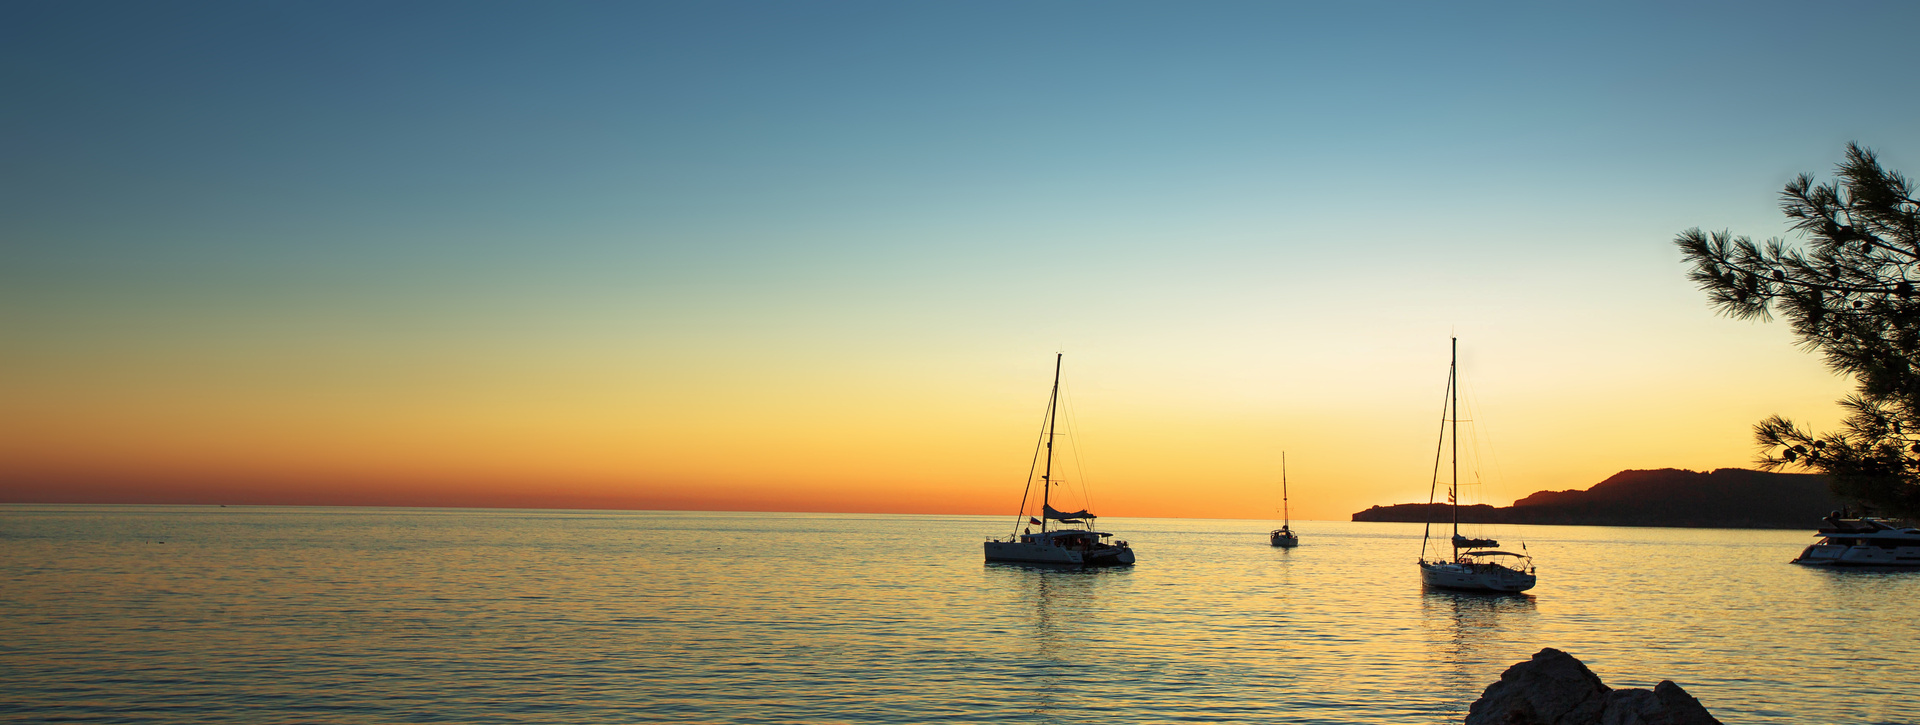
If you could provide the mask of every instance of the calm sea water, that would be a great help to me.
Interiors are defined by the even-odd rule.
[[[1486,684],[1545,645],[1573,652],[1616,688],[1677,680],[1726,722],[1920,723],[1920,573],[1834,573],[1787,565],[1811,532],[1512,526],[1487,531],[1528,545],[1541,565],[1541,584],[1527,597],[1486,597],[1421,591],[1416,570],[1420,525],[1299,521],[1300,549],[1269,548],[1262,521],[1106,519],[1101,527],[1135,543],[1141,565],[1127,570],[1055,571],[981,563],[980,540],[1011,529],[1011,518],[657,512],[637,513],[366,509],[0,506],[0,720],[165,723],[245,722],[780,723],[1085,722],[1456,723]]]

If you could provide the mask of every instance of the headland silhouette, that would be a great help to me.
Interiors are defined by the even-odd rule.
[[[1459,507],[1461,522],[1566,525],[1695,527],[1700,528],[1816,528],[1827,513],[1846,504],[1829,491],[1827,478],[1821,475],[1776,473],[1730,468],[1705,472],[1668,468],[1622,471],[1585,490],[1539,491],[1502,508],[1484,504]],[[1352,515],[1352,521],[1419,522],[1446,519],[1452,515],[1445,503],[1375,506]]]

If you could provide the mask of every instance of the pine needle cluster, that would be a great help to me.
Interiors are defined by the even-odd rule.
[[[1839,403],[1849,412],[1838,431],[1817,434],[1777,415],[1756,425],[1761,467],[1770,471],[1794,466],[1828,474],[1836,493],[1889,515],[1920,516],[1920,359],[1920,299],[1915,298],[1916,266],[1920,266],[1920,203],[1911,182],[1899,173],[1883,169],[1872,151],[1851,143],[1833,181],[1823,184],[1807,173],[1787,184],[1780,196],[1781,209],[1806,244],[1794,245],[1776,237],[1762,244],[1723,231],[1707,234],[1696,228],[1681,233],[1675,241],[1692,267],[1689,275],[1724,315],[1745,319],[1787,318],[1800,345],[1821,355],[1828,366],[1858,383],[1857,391]]]

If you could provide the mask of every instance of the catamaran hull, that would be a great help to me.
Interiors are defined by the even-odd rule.
[[[1054,546],[1041,546],[1017,542],[1002,542],[990,541],[985,543],[985,559],[989,562],[1007,562],[1070,565],[1083,565],[1082,553]]]
[[[1063,547],[1016,542],[984,541],[986,562],[995,562],[1073,566],[1125,566],[1134,564],[1134,555],[1130,549],[1117,547],[1087,551],[1068,549]]]
[[[1135,562],[1134,554],[1129,547],[1090,552],[1084,557],[1084,566],[1132,566]]]
[[[1536,582],[1535,575],[1515,571],[1504,567],[1487,565],[1468,567],[1454,565],[1421,563],[1422,580],[1426,586],[1460,591],[1506,593],[1521,592],[1532,588]]]

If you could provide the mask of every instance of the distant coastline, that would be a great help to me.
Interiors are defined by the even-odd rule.
[[[1786,474],[1728,468],[1707,472],[1667,469],[1622,471],[1585,490],[1541,491],[1528,496],[1505,508],[1482,504],[1458,508],[1461,522],[1566,525],[1813,529],[1829,511],[1841,508],[1844,503],[1829,492],[1826,477],[1813,474]],[[1352,515],[1352,521],[1417,522],[1452,519],[1447,504],[1414,503],[1372,507]]]

